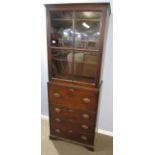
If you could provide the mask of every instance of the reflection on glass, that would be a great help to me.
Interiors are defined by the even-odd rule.
[[[72,68],[72,58],[73,56],[72,51],[64,50],[58,50],[56,51],[52,51],[52,69],[53,77],[62,79],[66,79],[71,80]]]
[[[55,76],[60,75],[67,74],[71,73],[70,67],[70,63],[66,61],[63,61],[53,60],[53,67]]]
[[[67,62],[72,62],[72,51],[68,50],[53,50],[52,53],[52,59],[58,60],[69,61]]]
[[[78,19],[100,19],[101,17],[101,12],[94,12],[90,11],[86,11],[84,12],[76,12],[75,17]]]
[[[66,61],[61,61],[53,60],[52,63],[52,69],[53,77],[56,78],[64,79],[71,80],[71,66],[72,64]]]
[[[72,19],[73,15],[73,13],[68,11],[55,11],[51,12],[51,18],[54,19]]]
[[[92,52],[88,53],[89,52],[76,52],[74,55],[74,79],[78,81],[78,80],[88,82],[93,82],[95,81],[97,60],[97,54]]]
[[[75,46],[78,48],[83,48],[94,49],[98,49],[99,43],[99,35],[100,35],[99,31],[100,23],[95,21],[87,21],[83,20],[85,21],[77,21],[76,23],[75,40]]]
[[[60,21],[56,21],[52,23],[52,27],[53,33],[51,35],[51,44],[52,46],[65,47],[71,47],[73,42],[73,37],[72,22],[70,21],[64,21],[66,22]]]
[[[51,37],[51,44],[52,46],[63,47],[71,47],[73,42],[73,36],[72,21],[70,18],[69,20],[67,19],[72,17],[72,13],[70,12],[52,12],[51,15],[52,20],[51,25],[52,30]]]

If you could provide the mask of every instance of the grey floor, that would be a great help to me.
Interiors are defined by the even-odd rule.
[[[92,152],[81,146],[74,144],[58,140],[49,140],[48,135],[49,137],[49,131],[48,120],[43,120],[42,118],[41,123],[41,155],[112,155],[113,153],[113,139],[112,137],[100,134],[96,134],[95,141],[95,150],[96,151]]]

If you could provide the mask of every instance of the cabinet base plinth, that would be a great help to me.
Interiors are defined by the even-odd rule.
[[[49,137],[50,140],[59,140],[59,139],[51,135]]]
[[[90,151],[94,151],[94,145],[89,145],[80,143],[72,140],[60,137],[58,137],[54,135],[50,135],[49,138],[51,140],[61,140],[71,143],[77,144],[86,148]]]
[[[89,151],[93,151],[94,153],[94,146],[90,147],[86,146],[83,147],[87,148]]]

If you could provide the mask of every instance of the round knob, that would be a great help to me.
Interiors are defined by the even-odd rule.
[[[71,92],[74,92],[74,88],[69,88],[70,93]]]
[[[61,110],[60,108],[55,108],[55,112],[59,113]]]
[[[82,134],[81,139],[86,141],[87,139],[87,137],[83,135]]]
[[[73,112],[73,110],[71,109],[68,110],[69,112]]]
[[[73,133],[73,130],[68,130],[69,133]]]
[[[54,97],[59,98],[61,95],[58,93],[54,93],[54,95],[53,93]]]
[[[86,103],[90,103],[91,102],[90,98],[83,98],[83,102]]]
[[[84,129],[88,129],[89,127],[86,125],[82,125],[80,126]]]
[[[69,122],[75,122],[71,119],[68,119]]]
[[[61,132],[60,129],[56,129],[55,131],[56,133],[60,133]]]
[[[57,122],[61,122],[62,121],[58,118],[55,118],[56,123]]]
[[[83,116],[82,117],[85,119],[89,119],[89,115],[85,113],[81,115]]]

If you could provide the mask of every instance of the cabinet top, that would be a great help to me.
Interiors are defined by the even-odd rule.
[[[109,14],[111,14],[111,10],[110,3],[108,2],[104,2],[106,3],[72,3],[56,4],[44,4],[47,10],[57,10],[61,9],[66,10],[84,10],[82,9],[87,10],[102,10],[106,8],[107,10],[108,8]]]

